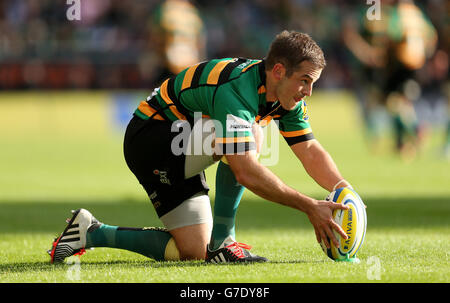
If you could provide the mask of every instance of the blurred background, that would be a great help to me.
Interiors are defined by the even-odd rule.
[[[354,88],[354,74],[358,66],[354,55],[346,46],[345,40],[348,24],[356,31],[370,35],[383,35],[400,41],[402,32],[393,33],[393,28],[379,28],[385,26],[395,27],[388,13],[379,15],[380,20],[368,20],[371,6],[364,1],[298,0],[265,1],[259,0],[240,1],[236,0],[193,1],[131,0],[124,1],[116,0],[69,0],[79,4],[80,12],[78,19],[69,20],[71,5],[62,0],[3,0],[0,4],[0,58],[2,66],[0,81],[0,89],[111,89],[140,88],[149,89],[157,85],[168,64],[176,60],[179,67],[200,60],[235,56],[253,58],[263,58],[271,41],[277,33],[285,29],[297,30],[308,33],[318,42],[325,52],[328,64],[320,84],[320,88]],[[447,76],[444,71],[437,71],[433,63],[445,71],[443,56],[448,55],[450,35],[448,1],[440,0],[419,1],[417,5],[437,36],[437,43],[427,55],[429,67],[419,72],[444,80]],[[398,5],[398,1],[380,0],[379,8],[385,10],[389,7]],[[421,22],[408,15],[408,19],[419,28]]]
[[[263,58],[274,36],[285,29],[309,33],[324,50],[327,65],[311,96],[306,99],[311,125],[315,136],[333,157],[341,172],[363,199],[368,208],[368,234],[360,258],[379,257],[383,265],[383,281],[448,282],[450,241],[450,152],[449,91],[450,1],[345,0],[196,0],[0,0],[0,251],[0,281],[67,281],[65,267],[49,267],[47,254],[51,241],[65,226],[64,220],[72,209],[87,208],[101,221],[112,225],[136,227],[161,225],[145,192],[126,165],[122,150],[124,130],[136,107],[167,77],[199,61],[225,57]],[[281,259],[277,272],[290,273],[282,279],[331,281],[367,281],[366,267],[356,266],[343,275],[333,273],[327,264],[306,216],[275,203],[269,203],[246,190],[237,214],[237,240],[249,243],[271,260]],[[146,260],[136,264],[136,254],[124,255],[125,251],[97,249],[86,256],[98,270],[91,272],[83,262],[83,278],[89,276],[91,281],[147,281],[164,277],[161,281],[194,281],[190,272],[172,265],[149,267]],[[288,185],[316,199],[323,199],[328,193],[311,179],[280,136],[268,136],[273,148],[265,155],[273,165],[269,168]],[[214,204],[215,165],[206,170],[211,200]],[[251,270],[246,281],[264,280],[264,270],[258,279]],[[304,271],[291,271],[297,261]],[[317,274],[316,268],[323,266],[325,274]]]
[[[111,193],[125,187],[124,175],[131,184],[125,195],[138,190],[122,159],[121,144],[124,129],[136,106],[166,78],[199,61],[225,57],[263,58],[274,36],[285,28],[309,33],[324,50],[327,65],[308,103],[313,131],[349,175],[355,174],[357,167],[375,159],[418,165],[416,161],[437,161],[436,167],[443,170],[434,176],[444,183],[450,181],[447,169],[450,157],[449,91],[450,2],[443,0],[413,1],[367,1],[295,0],[266,1],[210,0],[185,1],[181,0],[1,0],[0,5],[0,137],[3,143],[0,176],[5,200],[28,196],[50,196],[54,187],[64,188],[60,195],[68,193],[81,196],[79,188],[83,183],[92,195],[104,185],[103,192]],[[367,178],[367,190],[378,191],[372,185],[379,179],[379,187],[385,186],[385,179],[368,174],[356,175],[354,182]],[[356,158],[343,142],[360,148],[361,162],[353,166],[350,162]],[[306,176],[299,179],[293,182],[308,182]],[[65,181],[66,186],[54,185]],[[348,142],[340,134],[347,134]],[[323,194],[321,189],[311,192]]]

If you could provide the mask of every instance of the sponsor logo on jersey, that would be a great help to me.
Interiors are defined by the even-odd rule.
[[[232,132],[247,131],[251,131],[252,127],[252,126],[250,122],[243,119],[230,114],[227,115],[226,125],[227,131]]]

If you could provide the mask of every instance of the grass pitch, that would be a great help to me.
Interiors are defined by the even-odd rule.
[[[367,205],[368,223],[366,239],[358,255],[361,264],[336,263],[327,258],[316,242],[313,230],[305,215],[294,210],[263,200],[249,192],[245,193],[237,217],[237,240],[252,245],[254,252],[268,258],[271,262],[264,264],[240,265],[208,265],[202,262],[158,262],[127,251],[102,248],[91,250],[79,260],[75,257],[60,265],[50,265],[47,253],[52,241],[63,229],[72,209],[83,207],[89,209],[99,220],[112,225],[136,227],[161,225],[140,186],[128,170],[122,157],[122,132],[108,130],[108,120],[99,119],[99,115],[104,114],[102,104],[106,105],[105,95],[71,94],[69,100],[83,100],[79,106],[86,110],[73,110],[69,119],[65,109],[56,110],[48,104],[56,94],[35,94],[27,97],[44,106],[26,110],[34,116],[27,126],[25,116],[2,125],[0,157],[0,282],[267,282],[448,282],[450,241],[450,162],[440,157],[439,151],[443,133],[437,130],[431,134],[422,151],[416,159],[406,162],[391,153],[387,142],[374,154],[365,143],[357,106],[349,96],[318,94],[308,102],[313,131],[335,160],[344,176],[350,181]],[[323,198],[328,194],[309,178],[281,138],[278,164],[270,168],[289,185],[315,198]],[[0,114],[6,107],[9,118],[14,112],[13,102],[20,102],[24,96],[0,95]],[[211,189],[210,198],[214,199],[214,166],[206,172]]]

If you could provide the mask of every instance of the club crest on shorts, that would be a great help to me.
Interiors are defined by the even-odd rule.
[[[163,171],[156,169],[154,171],[153,169],[153,174],[158,175],[159,175],[160,179],[160,182],[163,184],[171,185],[170,179],[169,179],[167,175],[167,171]]]

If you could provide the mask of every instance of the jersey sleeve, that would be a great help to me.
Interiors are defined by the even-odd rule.
[[[308,141],[309,140],[314,139],[308,116],[306,102],[302,100],[294,109],[290,111],[279,120],[279,126],[280,132],[288,144],[290,146],[300,142]]]
[[[213,119],[215,127],[215,151],[219,154],[241,154],[251,150],[256,150],[256,145],[252,130],[252,125],[255,120],[255,110],[249,104],[248,100],[228,85],[224,85],[217,89],[211,111],[211,118]]]

